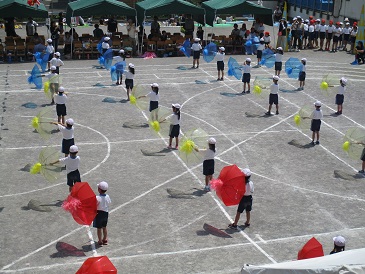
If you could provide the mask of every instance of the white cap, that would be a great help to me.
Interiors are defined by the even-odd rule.
[[[199,38],[195,38],[194,41],[197,42],[201,41],[201,39]]]
[[[347,79],[343,77],[339,80],[341,80],[342,84],[346,85],[347,83]]]
[[[306,63],[307,59],[306,58],[302,58],[301,61],[305,61]]]
[[[314,105],[317,107],[318,105],[320,107],[321,106],[321,102],[320,101],[316,101]]]
[[[104,181],[100,182],[98,185],[97,183],[98,188],[104,191],[108,190],[108,183]]]
[[[56,66],[51,66],[50,68],[51,72],[52,70],[56,70],[57,69]]]
[[[302,17],[298,15],[298,16],[295,17],[298,19],[300,19]]]
[[[172,104],[172,108],[173,107],[177,109],[180,109],[181,107],[181,105],[177,103],[176,104]]]
[[[350,20],[347,18],[345,18],[344,21],[347,22]]]
[[[343,25],[343,22],[339,22],[340,25]]]
[[[129,63],[128,67],[133,68],[136,66],[132,63]]]
[[[219,47],[219,50],[224,51],[225,51],[225,48],[223,47]]]
[[[52,43],[52,39],[47,39],[47,41],[48,43]]]
[[[61,56],[60,52],[55,52],[55,55],[59,57]]]
[[[208,143],[211,144],[216,144],[216,139],[212,137],[208,139]]]
[[[340,236],[336,236],[338,237],[334,237],[333,240],[335,245],[340,247],[344,247],[345,246],[345,242],[346,242],[344,237]]]
[[[309,23],[309,19],[305,19],[304,21],[305,23]]]
[[[246,169],[242,169],[242,171],[245,175],[247,177],[251,176],[251,172],[249,168],[244,168]]]
[[[109,41],[110,39],[110,37],[104,37],[104,41]]]
[[[62,86],[58,88],[58,92],[64,92],[65,88],[64,90],[64,86],[63,88]]]
[[[78,147],[76,145],[72,145],[69,150],[71,153],[75,153],[78,152]]]
[[[265,40],[263,39],[265,38],[262,38],[261,37],[260,42]]]
[[[273,80],[275,80],[277,81],[281,78],[279,76],[275,75],[273,76]]]
[[[151,87],[158,87],[160,86],[156,83],[153,83],[152,82]]]
[[[246,58],[246,62],[251,62],[251,58]]]
[[[316,19],[316,22],[321,22],[321,20],[320,19]]]
[[[118,51],[120,52],[118,53],[122,53],[126,52],[122,49]]]
[[[283,48],[282,47],[278,47],[277,50],[281,50],[282,52]]]
[[[74,120],[72,118],[68,118],[66,121],[66,124],[71,125],[75,124],[74,123]]]
[[[349,21],[348,23],[347,21],[345,25],[350,25]]]

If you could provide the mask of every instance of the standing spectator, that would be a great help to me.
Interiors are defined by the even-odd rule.
[[[320,46],[319,51],[323,51],[324,41],[326,37],[326,32],[327,26],[325,24],[325,19],[323,19],[322,18],[321,23],[319,26],[319,30]]]
[[[308,44],[309,49],[313,49],[314,47],[315,32],[315,28],[314,24],[315,22],[314,20],[310,20],[310,24],[308,28],[309,43]]]
[[[239,34],[241,38],[241,40],[243,40],[247,38],[248,34],[247,35],[248,31],[245,23],[243,23],[240,29],[240,34]]]
[[[338,43],[340,39],[340,36],[342,36],[342,28],[340,26],[340,22],[337,22],[336,25],[335,29],[333,31],[333,37],[332,52],[337,52],[338,47]]]
[[[318,48],[318,40],[320,35],[321,21],[320,19],[316,19],[315,24],[315,31],[314,44],[315,48]]]
[[[73,39],[69,32],[65,32],[64,43],[64,54],[66,59],[72,57],[70,56],[71,52],[71,46]]]
[[[286,39],[287,29],[287,23],[285,19],[281,17],[279,25],[278,40],[278,47],[286,48],[285,47],[285,42],[287,38]]]
[[[257,31],[260,38],[262,38],[264,36],[265,28],[263,22],[260,21],[259,24],[258,28],[255,30]]]
[[[282,11],[279,6],[276,6],[276,8],[274,12],[274,21],[276,22],[280,21],[280,20],[282,17]]]
[[[58,51],[58,46],[60,34],[60,30],[55,21],[52,21],[51,24],[50,28],[52,43],[55,51]]]
[[[63,34],[64,30],[63,27],[64,19],[62,11],[61,13],[60,11],[58,19],[58,23],[59,29],[61,34]]]
[[[347,51],[347,45],[349,41],[350,43],[350,33],[351,31],[350,24],[351,23],[347,22],[346,21],[345,26],[343,29],[343,51]]]
[[[9,18],[4,18],[5,22],[5,28],[6,36],[18,37],[16,36],[18,36],[15,31],[15,18],[13,17],[7,17]]]
[[[128,35],[129,36],[128,40],[131,41],[132,41],[132,48],[133,54],[135,54],[136,48],[136,36],[137,32],[138,32],[134,23],[133,20],[129,19],[128,21],[128,25],[126,26]]]
[[[325,49],[326,51],[330,51],[330,46],[331,46],[330,44],[333,37],[333,33],[335,29],[335,26],[333,24],[333,20],[331,20],[330,19],[329,24],[326,28],[326,42]]]
[[[196,33],[196,37],[202,40],[204,40],[204,29],[203,31],[202,26],[199,26]]]
[[[99,24],[95,24],[94,27],[95,29],[93,31],[93,36],[98,39],[102,39],[100,38],[104,37],[104,33],[102,29],[100,29]]]
[[[350,38],[351,46],[350,53],[353,53],[355,45],[356,39],[356,38],[358,31],[357,22],[355,22],[354,21],[353,26],[350,33]]]
[[[34,35],[37,31],[38,24],[34,21],[32,17],[30,17],[29,16],[28,21],[26,24],[26,30],[27,36],[34,36]]]
[[[189,35],[193,37],[194,33],[194,28],[195,28],[194,24],[194,20],[193,20],[191,15],[187,15],[187,18],[185,20],[185,36],[189,36]]]
[[[160,25],[158,21],[158,17],[156,16],[154,16],[154,20],[151,24],[151,33],[153,37],[160,37]]]
[[[113,35],[116,33],[114,32],[118,32],[118,24],[116,20],[115,20],[113,16],[108,20],[107,27],[107,31]]]

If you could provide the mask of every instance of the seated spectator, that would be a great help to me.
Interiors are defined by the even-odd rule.
[[[100,29],[99,24],[96,24],[94,25],[95,29],[93,31],[93,36],[96,38],[101,39],[104,35],[104,33],[102,29]]]
[[[161,34],[160,39],[162,41],[166,41],[168,38],[167,34],[165,30],[163,30]]]
[[[36,45],[40,43],[43,44],[44,42],[39,36],[37,32],[36,31],[32,37],[31,36],[30,43]]]
[[[70,34],[73,38],[73,40],[78,40],[79,36],[74,28],[71,28],[69,32],[70,32]]]
[[[204,36],[204,29],[203,31],[202,26],[199,26],[196,33],[196,37],[201,39],[203,42],[204,38],[203,38]]]
[[[361,61],[364,65],[365,59],[364,60],[365,56],[364,46],[362,41],[357,41],[357,45],[355,49],[356,55],[355,57],[359,64],[360,64]]]
[[[236,40],[239,38],[240,34],[240,29],[239,31],[238,26],[235,22],[234,27],[235,28],[231,31],[231,35],[235,41]]]
[[[41,40],[39,40],[37,44],[35,44],[33,51],[34,55],[36,52],[44,52],[46,50],[46,46],[42,43],[41,44]]]

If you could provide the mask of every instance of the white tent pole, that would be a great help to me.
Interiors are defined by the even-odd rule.
[[[274,41],[273,45],[276,45],[275,31],[274,24],[274,18],[272,15],[272,25],[273,33]]]
[[[138,53],[140,53],[139,50],[139,46],[138,31],[137,33],[137,39],[136,37],[136,33],[134,33],[135,41],[138,51]],[[137,19],[137,13],[136,11],[135,22],[135,30],[139,30],[137,28],[137,22],[138,24]]]
[[[71,40],[71,61],[73,57],[73,41],[74,43],[73,38],[73,33],[71,34],[70,32],[71,36],[70,34]],[[74,17],[74,9],[72,12],[72,17]],[[70,29],[72,29],[71,24],[71,20],[70,23]]]
[[[145,30],[144,28],[146,16],[146,12],[144,9],[144,17],[142,23],[142,31],[141,46],[141,54],[143,54],[143,46],[144,34]]]

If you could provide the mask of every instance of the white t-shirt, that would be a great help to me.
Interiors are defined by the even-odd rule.
[[[246,183],[246,190],[244,196],[249,196],[253,194],[254,192],[254,185],[252,181],[248,181],[250,182]]]
[[[135,39],[136,33],[136,28],[134,24],[130,25],[129,25],[125,28],[127,28],[127,33],[128,31],[129,38]]]
[[[344,86],[340,85],[338,89],[338,94],[344,94],[345,90],[346,90],[346,86]]]
[[[263,37],[264,39],[265,44],[266,43],[270,43],[271,41],[271,37],[269,36],[265,36]]]
[[[220,61],[224,61],[225,53],[224,52],[220,53],[222,52],[217,52],[216,57],[217,62]]]
[[[96,196],[97,202],[97,210],[104,211],[104,212],[108,212],[109,208],[108,209],[110,202],[111,204],[111,200],[108,194],[98,194],[100,195]]]
[[[54,49],[53,45],[47,45],[46,50],[47,53],[52,54],[54,53]]]
[[[74,129],[73,127],[69,128],[65,127],[62,125],[58,124],[58,127],[61,132],[63,135],[63,139],[69,140],[74,138]]]
[[[302,72],[306,72],[306,64],[305,66],[302,62],[302,66],[301,70]]]
[[[63,61],[60,59],[55,57],[50,60],[50,65],[53,66],[59,67],[64,65]]]
[[[304,31],[308,31],[309,29],[309,28],[308,24],[304,24]]]
[[[212,150],[208,148],[209,149],[201,150],[204,154],[203,156],[203,160],[209,160],[214,159],[215,155],[216,152],[215,152]]]
[[[339,37],[342,33],[342,30],[339,26],[337,29],[336,27],[334,31],[333,31],[335,36]]]
[[[242,69],[243,73],[250,73],[251,71],[251,65],[246,65],[248,64],[242,66],[244,67]]]
[[[309,33],[310,33],[314,32],[315,28],[315,26],[314,25],[310,25],[308,28]]]
[[[322,32],[326,32],[327,28],[327,26],[325,25],[319,25],[319,31]]]
[[[159,94],[157,94],[153,91],[150,91],[147,95],[147,96],[150,100],[151,101],[159,101]]]
[[[191,49],[194,51],[199,51],[203,48],[202,47],[200,44],[195,42],[195,43],[192,44]]]
[[[102,41],[102,49],[109,49],[110,47],[109,43],[104,41],[103,43]]]
[[[169,116],[171,126],[172,125],[176,125],[180,124],[180,119],[178,119],[178,115],[177,114],[173,114]]]
[[[347,27],[343,28],[343,33],[346,34],[350,34],[350,30],[351,31],[350,27]]]
[[[272,85],[271,83],[270,90],[270,94],[278,94],[279,89],[279,85],[274,83]]]
[[[275,62],[282,62],[282,59],[283,55],[279,53],[276,53],[275,56]]]
[[[66,166],[66,170],[67,174],[78,169],[79,167],[80,161],[80,157],[78,156],[75,157],[77,158],[72,158],[70,156],[63,158],[59,159],[60,164],[61,163],[64,163]]]
[[[265,44],[263,44],[259,43],[257,49],[257,50],[261,50],[261,51],[265,49]]]
[[[60,94],[55,94],[54,96],[54,100],[56,104],[66,104],[68,98],[67,97],[65,94],[59,95]]]
[[[317,110],[317,109],[313,111],[310,117],[312,119],[319,120],[323,118],[323,114],[321,109]]]
[[[326,27],[326,31],[329,33],[333,33],[333,32],[335,28],[335,26],[334,25],[330,26],[329,25]]]
[[[116,63],[124,61],[122,57],[120,56],[115,56],[114,55],[113,60],[115,60]]]
[[[352,35],[350,36],[356,37],[358,30],[357,28],[356,30],[352,28],[350,34]]]
[[[134,79],[134,74],[129,71],[125,71],[124,73],[126,77],[126,79]]]
[[[44,76],[48,78],[48,80],[50,80],[54,77],[58,77],[58,74],[56,73],[49,72],[51,73],[48,74]],[[55,79],[57,78],[53,79],[53,80],[57,80]]]
[[[316,24],[315,27],[315,31],[319,31],[320,29],[321,24],[320,26],[320,24]]]

